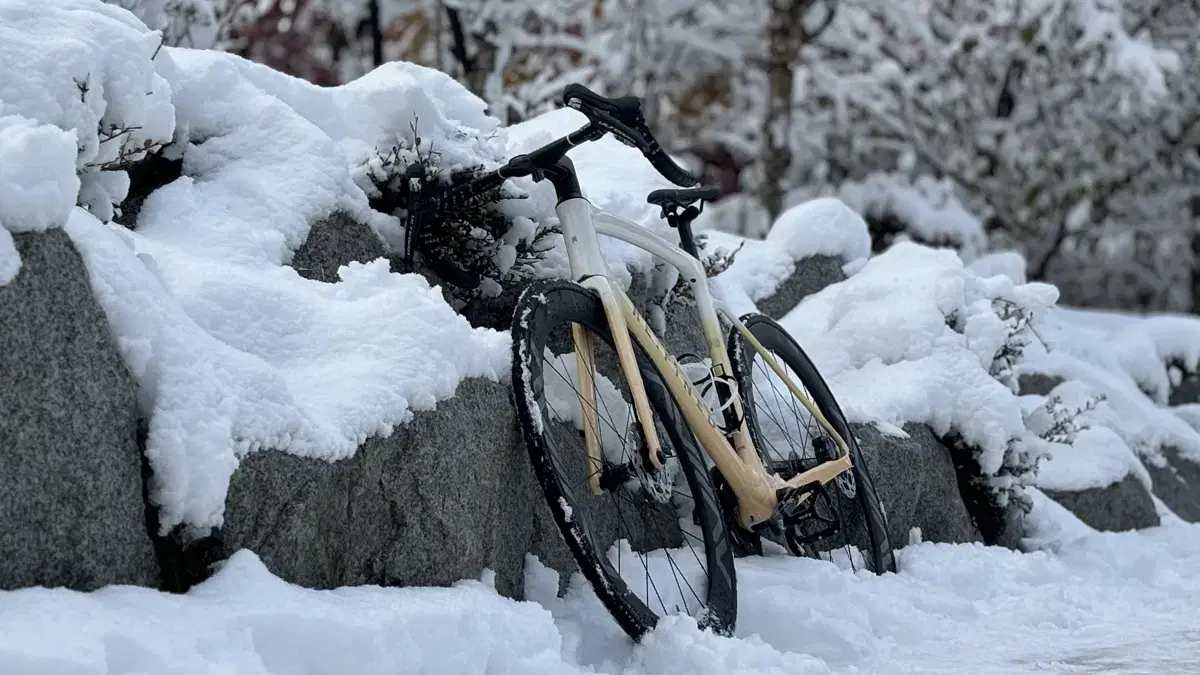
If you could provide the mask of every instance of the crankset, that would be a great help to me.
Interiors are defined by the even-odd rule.
[[[832,496],[826,487],[817,481],[800,487],[786,487],[777,491],[777,503],[775,514],[783,528],[784,539],[792,553],[798,556],[807,555],[803,548],[837,535],[840,530],[840,516]]]

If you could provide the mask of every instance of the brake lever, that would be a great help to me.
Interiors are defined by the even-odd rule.
[[[645,153],[650,151],[649,143],[635,130],[607,112],[594,107],[585,112],[583,110],[582,99],[575,97],[569,97],[566,101],[567,106],[585,113],[593,124],[597,124],[619,141],[625,145]]]

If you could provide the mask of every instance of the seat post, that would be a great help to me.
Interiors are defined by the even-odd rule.
[[[668,215],[667,219],[669,224],[678,230],[680,239],[680,245],[682,249],[690,255],[699,260],[700,258],[691,227],[691,223],[695,216],[699,214],[699,210],[694,207],[690,207],[680,212]]]

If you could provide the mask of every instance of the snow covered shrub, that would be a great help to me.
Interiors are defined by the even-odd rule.
[[[982,277],[970,271],[956,253],[902,241],[869,261],[848,279],[807,298],[782,321],[818,365],[851,421],[899,428],[909,421],[928,425],[951,449],[962,493],[986,539],[993,542],[1002,536],[1010,513],[1030,506],[1023,487],[1032,484],[1045,444],[1027,429],[1013,371],[1037,336],[1034,332],[1058,297],[1054,287],[1038,283],[1017,284],[1006,275]]]
[[[897,241],[908,240],[932,246],[954,248],[967,262],[977,257],[987,245],[982,223],[957,199],[951,181],[922,174],[913,178],[899,172],[874,172],[861,181],[846,181],[838,191],[838,197],[863,215],[870,228],[873,250],[877,252],[885,250]]]
[[[1048,396],[1045,402],[1027,417],[1027,426],[1040,438],[1048,443],[1073,444],[1076,440],[1079,433],[1091,427],[1091,422],[1086,415],[1092,411],[1107,398],[1102,394],[1091,394],[1079,405],[1068,405],[1060,392]]]
[[[558,227],[539,227],[531,219],[521,216],[511,217],[500,210],[499,205],[506,200],[523,199],[528,196],[507,181],[500,187],[467,199],[440,205],[427,211],[425,221],[412,245],[417,260],[405,262],[416,265],[415,271],[423,271],[422,262],[450,286],[451,296],[462,306],[499,296],[507,290],[514,291],[533,278],[535,265],[550,248],[548,237],[559,232]],[[375,210],[399,216],[407,224],[409,215],[406,211],[414,187],[406,177],[410,166],[419,165],[424,169],[420,190],[426,200],[441,188],[465,183],[481,173],[484,166],[444,166],[441,155],[433,145],[420,137],[413,123],[413,142],[403,137],[388,150],[377,154],[369,160],[367,171],[375,189],[369,201]]]
[[[217,38],[218,22],[214,5],[212,0],[103,0],[121,7],[133,13],[151,29],[161,31],[165,45],[204,49],[213,47]]]
[[[58,127],[76,136],[76,172],[81,182],[76,201],[102,220],[111,220],[129,188],[128,167],[170,141],[176,125],[170,87],[158,69],[171,69],[170,57],[162,51],[162,36],[147,29],[134,15],[116,6],[82,0],[63,0],[49,4],[34,0],[9,0],[0,6],[0,116],[15,115]]]

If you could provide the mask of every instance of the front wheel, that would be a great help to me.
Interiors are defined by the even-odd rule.
[[[866,461],[836,400],[812,361],[784,328],[764,314],[750,314],[742,317],[743,324],[780,366],[789,379],[805,393],[834,429],[847,443],[853,468],[828,484],[829,503],[833,511],[829,519],[837,524],[836,533],[814,541],[789,530],[782,532],[785,543],[795,554],[831,560],[855,569],[862,567],[877,573],[895,572],[895,557],[887,532],[886,516],[870,475]],[[729,341],[730,358],[734,376],[740,390],[751,437],[768,472],[778,474],[785,480],[834,458],[836,445],[812,415],[737,328],[732,327]],[[744,538],[753,538],[752,533],[738,532]]]
[[[621,374],[608,322],[597,293],[570,281],[552,280],[532,283],[518,301],[512,327],[513,353],[512,383],[517,411],[532,464],[555,522],[579,568],[611,615],[637,641],[666,615],[683,613],[693,616],[701,627],[731,633],[736,618],[736,591],[733,558],[717,497],[702,454],[660,372],[636,342],[634,348],[664,456],[662,468],[653,469],[633,407],[629,384]],[[599,426],[599,457],[588,457],[582,432],[586,422],[582,400],[595,402],[587,410]],[[591,344],[595,377],[579,377],[575,338]],[[581,399],[581,390],[592,394]]]

